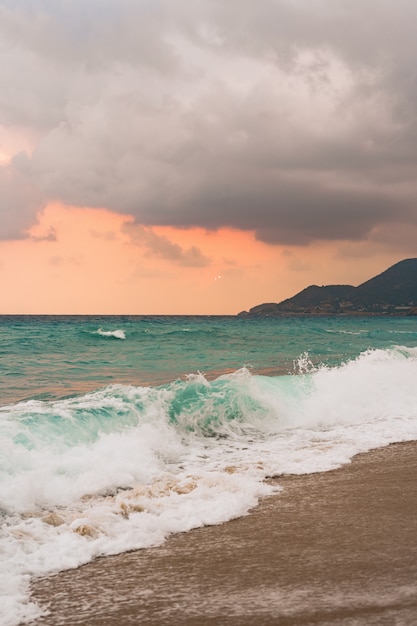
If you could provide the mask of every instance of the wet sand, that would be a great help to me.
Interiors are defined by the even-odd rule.
[[[325,626],[417,625],[417,442],[394,445],[355,457],[352,463],[338,470],[314,475],[280,477],[277,482],[285,488],[281,493],[266,499],[249,515],[218,526],[208,527],[173,537],[160,547],[101,559],[81,568],[37,581],[33,588],[34,598],[43,606],[49,606],[51,614],[32,623],[38,626],[117,626],[121,625],[180,626],[299,626],[316,625]]]

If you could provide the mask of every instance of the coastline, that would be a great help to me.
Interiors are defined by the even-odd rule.
[[[297,476],[284,476],[274,479],[284,489],[279,494],[266,498],[248,515],[217,526],[205,527],[172,537],[159,547],[99,559],[80,568],[35,581],[32,586],[33,598],[43,607],[49,606],[50,614],[33,622],[33,626],[110,626],[117,623],[126,624],[205,626],[268,626],[276,623],[280,626],[394,624],[399,625],[412,623],[417,612],[417,504],[415,496],[417,473],[417,441],[395,444],[358,455],[347,465],[329,472]]]

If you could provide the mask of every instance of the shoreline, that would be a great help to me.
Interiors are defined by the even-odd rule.
[[[264,626],[351,625],[412,624],[417,611],[417,504],[415,493],[417,474],[417,441],[394,444],[355,456],[350,464],[328,472],[304,475],[282,476],[272,480],[284,488],[281,493],[263,499],[248,515],[216,526],[204,527],[171,537],[161,546],[99,559],[77,569],[34,581],[32,585],[33,598],[44,608],[49,605],[50,615],[31,622],[32,626],[111,626],[117,623],[184,626]]]

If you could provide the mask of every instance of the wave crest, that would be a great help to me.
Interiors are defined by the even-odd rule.
[[[124,331],[120,329],[118,329],[110,331],[105,331],[100,328],[98,330],[93,333],[94,334],[104,337],[109,338],[113,338],[122,340],[126,339],[126,336]]]

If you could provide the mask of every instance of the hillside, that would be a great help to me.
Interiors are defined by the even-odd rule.
[[[350,296],[351,302],[365,306],[373,306],[376,304],[385,304],[393,306],[407,306],[412,303],[417,305],[417,259],[407,259],[396,264],[377,276],[359,285]]]
[[[269,303],[257,305],[248,311],[241,312],[238,316],[258,317],[289,315],[364,314],[417,314],[417,258],[403,260],[392,266],[380,274],[355,287],[350,285],[309,286],[294,296],[279,303]]]

